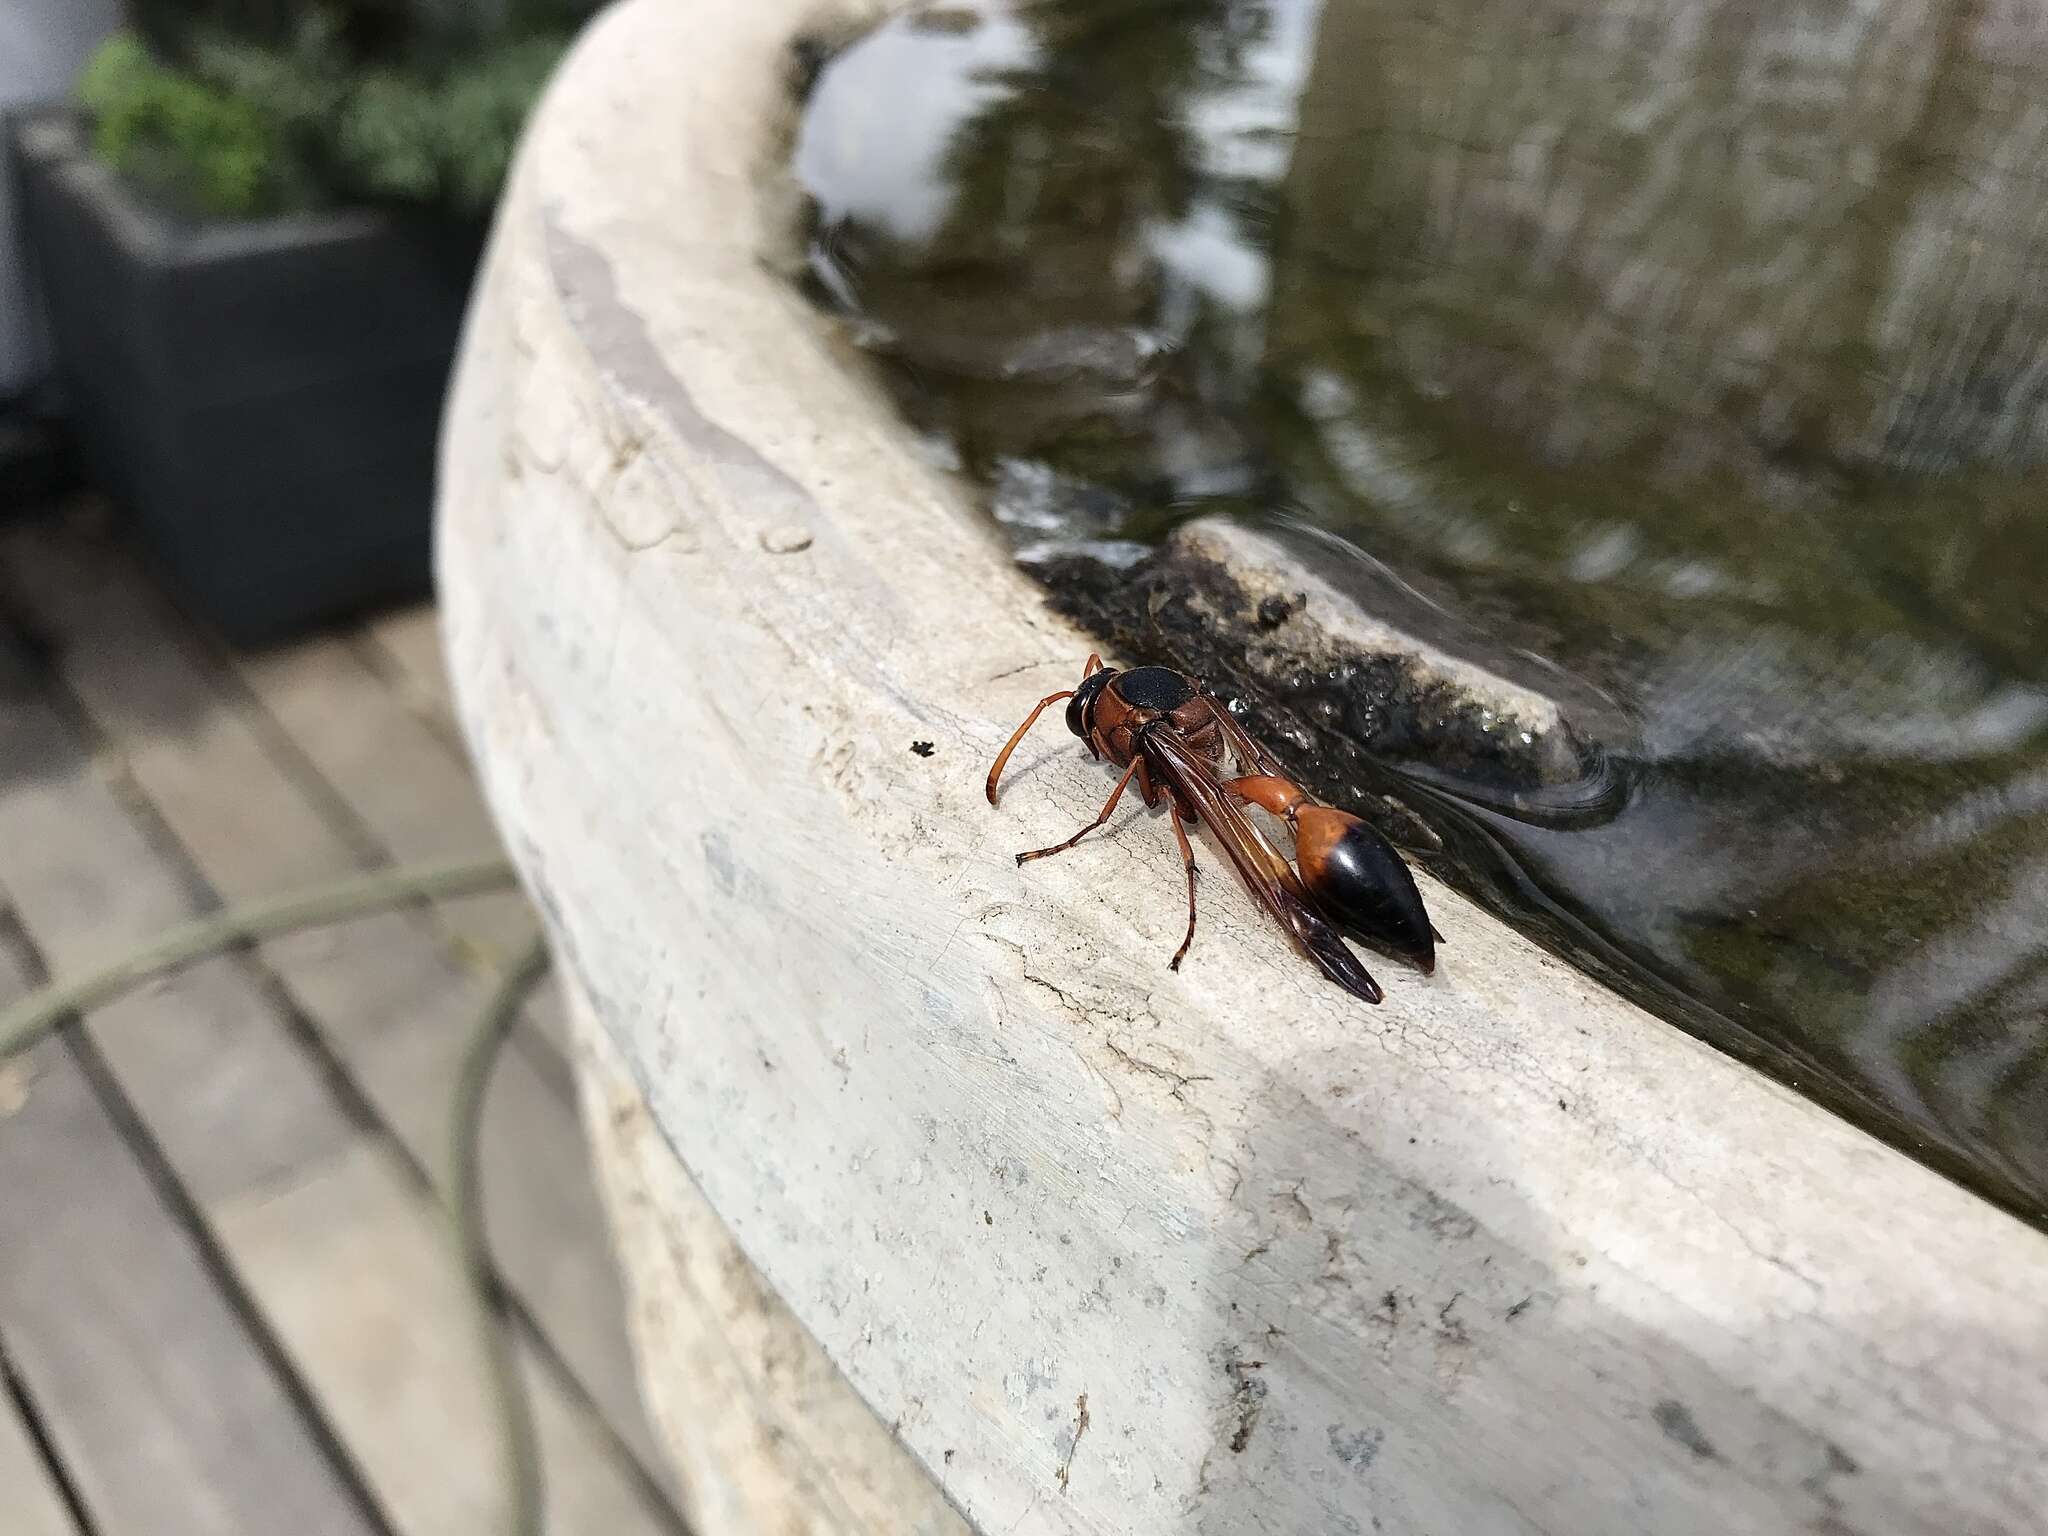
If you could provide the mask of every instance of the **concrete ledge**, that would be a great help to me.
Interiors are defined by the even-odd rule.
[[[1384,964],[1385,1006],[1358,1007],[1284,947],[1208,850],[1196,947],[1179,975],[1165,970],[1183,912],[1171,836],[1142,814],[1069,856],[1017,870],[1009,855],[1085,822],[1110,782],[1053,724],[1020,752],[999,813],[980,797],[987,761],[1032,700],[1073,680],[1090,639],[1060,622],[761,258],[774,233],[786,46],[815,13],[788,0],[743,5],[627,0],[584,39],[530,135],[473,312],[444,442],[440,567],[457,693],[494,805],[617,1077],[632,1084],[674,1177],[617,1206],[657,1401],[698,1392],[698,1414],[758,1412],[816,1449],[855,1433],[788,1382],[841,1379],[923,1472],[923,1491],[822,1497],[799,1530],[945,1529],[944,1497],[975,1529],[1006,1532],[2030,1532],[2048,1505],[2048,1240],[1588,983],[1432,882],[1424,892],[1447,943],[1433,981]],[[754,1405],[671,1368],[730,1325],[661,1248],[721,1225],[730,1258],[780,1311],[774,1346],[733,1351]],[[694,1511],[707,1535],[763,1527],[706,1495]],[[703,1429],[672,1405],[667,1419],[687,1467]],[[847,1470],[824,1453],[808,1461],[829,1491]]]

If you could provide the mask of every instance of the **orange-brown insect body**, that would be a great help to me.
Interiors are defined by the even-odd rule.
[[[1165,667],[1109,670],[1091,655],[1080,686],[1046,696],[1013,734],[990,770],[985,789],[993,806],[1001,773],[1015,747],[1046,707],[1067,698],[1066,724],[1092,751],[1125,769],[1097,819],[1064,843],[1018,855],[1018,863],[1064,851],[1106,821],[1134,779],[1148,806],[1166,798],[1188,876],[1189,920],[1186,936],[1169,964],[1177,969],[1192,940],[1195,915],[1193,854],[1181,822],[1207,824],[1250,891],[1329,977],[1368,1002],[1379,1002],[1382,991],[1341,941],[1340,931],[1413,959],[1426,974],[1433,968],[1435,936],[1409,872],[1390,843],[1358,817],[1315,802],[1197,681]],[[1294,864],[1276,850],[1244,811],[1252,803],[1284,818],[1295,835]],[[1229,759],[1234,759],[1238,777],[1223,777]]]
[[[1176,730],[1192,752],[1211,764],[1220,761],[1225,741],[1213,717],[1211,703],[1182,675],[1157,666],[1122,673],[1104,672],[1108,680],[1083,715],[1084,735],[1092,750],[1125,767],[1138,755],[1142,730],[1156,722],[1164,722]],[[1196,816],[1191,806],[1186,813],[1191,820]]]

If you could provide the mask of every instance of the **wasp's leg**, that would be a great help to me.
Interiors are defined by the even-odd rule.
[[[1188,886],[1188,926],[1183,941],[1170,962],[1169,968],[1177,971],[1191,945],[1194,932],[1196,911],[1195,886],[1196,869],[1191,845],[1183,827],[1181,810],[1171,795],[1158,789],[1140,756],[1138,761],[1137,785],[1148,806],[1156,805],[1160,799],[1166,800],[1172,825],[1181,851]]]
[[[1161,794],[1155,787],[1142,755],[1135,760],[1137,765],[1137,786],[1143,798],[1145,805],[1149,808],[1156,806]]]
[[[1061,844],[1018,854],[1015,859],[1018,864],[1057,853],[1071,848],[1090,832],[1102,826],[1113,813],[1123,794],[1140,768],[1143,759],[1135,757],[1111,793],[1097,818]]]
[[[997,802],[997,787],[998,781],[1013,751],[1045,709],[1054,703],[1072,696],[1075,690],[1069,689],[1056,692],[1041,699],[1005,744],[991,768],[986,781],[985,790],[987,800],[993,807]]]
[[[1047,707],[1056,702],[1073,696],[1077,689],[1066,689],[1042,698],[1005,744],[991,768],[985,786],[986,797],[991,806],[997,805],[997,785],[1003,771],[1015,748]],[[1090,652],[1083,669],[1083,681],[1101,669],[1099,654]],[[1092,740],[1088,743],[1092,752],[1099,756],[1099,751]]]
[[[1188,923],[1185,936],[1170,962],[1169,969],[1177,971],[1191,945],[1195,930],[1196,914],[1196,867],[1190,842],[1183,826],[1179,806],[1169,804],[1169,814],[1182,856],[1186,875],[1188,907]]]

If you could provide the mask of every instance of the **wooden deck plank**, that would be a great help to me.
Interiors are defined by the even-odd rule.
[[[392,1198],[399,1176],[380,1149],[364,1148],[337,1159],[283,1197],[259,1191],[215,1213],[225,1242],[271,1312],[278,1332],[312,1379],[330,1384],[322,1399],[386,1508],[405,1511],[407,1529],[424,1533],[485,1533],[502,1529],[508,1482],[498,1449],[486,1367],[474,1312],[445,1222],[422,1201]],[[551,1531],[605,1536],[662,1529],[588,1411],[564,1398],[527,1354],[527,1375],[533,1395]],[[440,1433],[422,1436],[423,1426],[446,1426]]]
[[[358,1130],[232,958],[203,963],[98,1010],[90,1022],[92,1036],[157,1139],[179,1151],[180,1178],[200,1201],[226,1198],[248,1185],[273,1182],[353,1141]],[[55,713],[39,699],[16,697],[0,707],[0,884],[12,892],[19,918],[53,971],[66,974],[86,969],[192,915],[195,897],[147,844],[106,779]]]
[[[348,636],[260,656],[232,658],[245,680],[288,737],[395,862],[458,855],[470,847],[497,846],[498,834],[475,779],[455,714],[435,608],[429,603],[378,615]],[[501,963],[525,934],[525,901],[517,896],[482,896],[438,904],[437,913],[453,933],[479,947],[487,963]],[[545,994],[530,1008],[527,1034],[565,1060],[557,1078],[566,1097],[576,1097],[566,1067],[568,1026],[553,994]]]
[[[8,564],[22,573],[16,601],[90,673],[95,710],[122,727],[116,734],[163,806],[219,803],[221,781],[211,776],[216,759],[235,756],[246,744],[231,741],[209,752],[208,733],[225,728],[246,737],[252,720],[273,780],[283,780],[290,792],[260,796],[242,808],[254,894],[379,864],[463,856],[498,847],[497,834],[456,739],[431,729],[342,638],[319,638],[253,656],[229,652],[184,624],[123,548],[50,525],[12,529],[0,545]],[[493,970],[503,964],[531,932],[531,916],[517,892],[472,897],[436,905],[433,923]],[[565,1034],[550,1007],[536,1011],[538,1037],[559,1055]],[[159,669],[128,664],[167,643],[182,656],[183,667]],[[222,875],[214,883],[230,897],[244,888]],[[258,701],[254,712],[221,707],[245,697]],[[565,1068],[557,1072],[566,1101],[574,1100]]]
[[[205,880],[229,899],[243,899],[346,874],[357,866],[345,840],[324,826],[305,787],[280,770],[248,715],[246,697],[211,680],[199,645],[129,570],[48,535],[0,540],[18,590],[34,587],[34,619],[53,643],[64,680]],[[485,1124],[485,1184],[499,1269],[643,1469],[659,1480],[667,1476],[641,1405],[610,1237],[563,1064],[547,1051],[513,1051],[502,1058]],[[458,1054],[488,986],[412,917],[393,914],[266,944],[263,958],[377,1111],[437,1181],[444,1175],[445,1120]],[[244,835],[253,823],[268,835]]]
[[[92,1521],[109,1536],[239,1536],[250,1531],[288,1531],[297,1536],[372,1536],[376,1529],[210,1272],[198,1241],[165,1207],[135,1156],[62,1043],[50,1039],[16,1062],[26,1089],[0,1131],[0,1324],[14,1369],[37,1406],[53,1446]],[[0,953],[0,1005],[22,994],[25,977]],[[28,1504],[7,1487],[5,1528]]]
[[[12,1403],[0,1400],[0,1487],[8,1503],[9,1536],[82,1536],[27,1427]]]
[[[351,644],[329,638],[258,656],[230,659],[269,719],[346,810],[367,832],[384,858],[403,863],[451,857],[498,845],[498,834],[465,757],[446,737],[423,723]],[[534,919],[523,897],[511,892],[438,903],[435,916],[484,964],[499,969],[531,934]],[[531,1039],[562,1059],[556,1065],[539,1058],[568,1103],[575,1100],[566,1064],[566,1024],[550,996],[530,1009]]]
[[[436,608],[430,601],[377,615],[362,625],[362,639],[376,654],[375,666],[399,681],[401,697],[431,722],[459,735],[458,725]]]
[[[499,847],[498,835],[466,761],[425,725],[343,640],[329,638],[230,661],[279,726],[367,829],[387,858],[401,863],[458,856]],[[530,916],[516,896],[477,897],[442,905],[441,912],[450,929],[500,965],[511,958],[531,930]]]
[[[423,1193],[392,1168],[369,1134],[351,1129],[339,1146],[325,1134],[309,1139],[292,1158],[267,1158],[262,1179],[234,1167],[238,1106],[221,1095],[205,1095],[206,1115],[179,1106],[181,1084],[154,1054],[128,1049],[136,1041],[156,1046],[206,1028],[205,1016],[179,1007],[176,989],[163,989],[107,1010],[89,1026],[182,1183],[191,1189],[244,1287],[271,1327],[284,1335],[310,1392],[336,1425],[379,1424],[383,1432],[371,1442],[348,1441],[350,1453],[374,1489],[412,1495],[416,1481],[397,1461],[431,1460],[457,1487],[499,1477],[494,1426],[482,1413],[453,1414],[470,1384],[419,1382],[412,1393],[365,1401],[361,1391],[376,1383],[348,1366],[347,1351],[374,1351],[391,1332],[430,1369],[439,1364],[431,1340],[474,1333],[455,1269],[441,1290],[413,1286],[404,1327],[378,1319],[380,1333],[351,1331],[354,1279],[309,1250],[301,1255],[302,1274],[284,1274],[286,1254],[253,1244],[232,1218],[259,1205],[272,1221],[319,1227],[318,1196],[337,1165],[376,1167],[374,1203],[365,1175],[351,1175],[365,1262],[379,1264],[381,1236],[361,1231],[373,1202],[382,1234],[408,1234],[435,1222]],[[136,925],[163,926],[151,904],[113,905],[79,896],[106,886],[97,877],[67,885],[58,877],[65,868],[97,871],[126,863],[133,890],[168,881],[159,855],[120,823],[120,806],[87,772],[74,742],[67,768],[61,723],[44,707],[15,700],[8,711],[9,738],[34,742],[48,782],[0,796],[0,846],[11,846],[10,823],[25,822],[39,856],[25,866],[35,883],[9,887],[29,936],[58,954],[137,937]],[[605,1511],[604,1523],[561,1529],[644,1534],[665,1529],[669,1516],[640,1497],[644,1482],[550,1372],[536,1377],[544,1453],[565,1508]],[[318,1099],[323,1081],[313,1061],[293,1047],[274,1014],[266,1035],[283,1048],[270,1057],[266,1080],[244,1077],[244,1092],[303,1104]],[[437,1497],[417,1505],[387,1504],[386,1517],[406,1536],[488,1528],[444,1524],[445,1502]],[[213,973],[235,1018],[261,1021],[266,1007],[247,977],[224,960],[194,973]],[[334,1320],[320,1350],[301,1354],[303,1312],[308,1308]],[[103,1018],[146,1008],[154,1014],[103,1032]],[[419,943],[419,933],[393,917],[398,932]],[[354,964],[374,967],[376,956],[357,953]]]
[[[483,1165],[487,1213],[496,1263],[578,1378],[649,1471],[663,1468],[646,1423],[624,1320],[625,1308],[607,1221],[589,1171],[589,1149],[576,1116],[528,1056],[509,1050],[500,1059],[484,1121]],[[266,947],[266,953],[306,1010],[322,1021],[355,1079],[438,1182],[447,1176],[445,1122],[458,1055],[489,988],[387,915],[327,933],[294,935]],[[365,966],[365,953],[383,957],[379,965]]]

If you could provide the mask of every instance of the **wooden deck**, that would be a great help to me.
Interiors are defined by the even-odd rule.
[[[407,911],[285,938],[203,964],[108,1007],[0,1071],[0,1524],[8,1536],[461,1536],[498,1529],[507,1496],[477,1330],[439,1205],[453,1077],[469,1025],[533,921],[509,894]],[[404,611],[268,654],[235,655],[184,618],[121,543],[73,518],[0,526],[0,1005],[211,907],[382,866],[494,846],[448,708],[431,609]],[[510,1295],[541,1443],[551,1533],[681,1532],[633,1379],[620,1296],[551,1000],[541,997],[499,1064],[486,1115],[483,1165],[491,1240]]]

